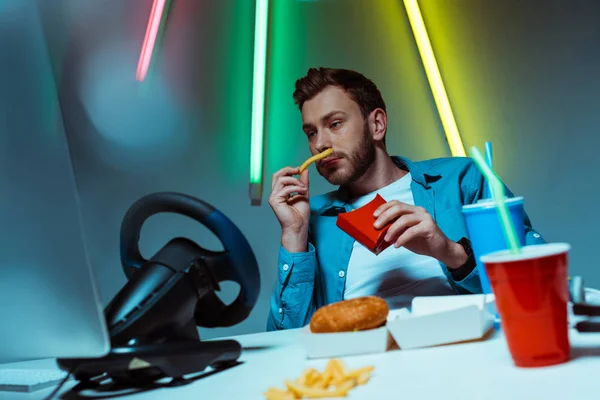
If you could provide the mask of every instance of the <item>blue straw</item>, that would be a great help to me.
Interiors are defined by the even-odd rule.
[[[492,151],[492,143],[488,141],[488,142],[485,143],[485,156],[486,164],[491,168],[489,169],[493,169],[493,165],[492,158],[493,160]],[[492,192],[490,182],[488,181],[484,189],[484,194],[483,198],[486,199],[490,199],[492,196]]]

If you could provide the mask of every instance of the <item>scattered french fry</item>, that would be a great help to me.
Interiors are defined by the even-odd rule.
[[[322,152],[311,157],[304,162],[299,168],[300,173],[301,173],[312,163],[316,161],[318,161],[324,158],[325,158],[333,153],[333,150],[330,148]]]
[[[274,388],[270,388],[264,393],[267,400],[294,400],[298,398],[293,394],[287,391],[280,389]]]
[[[298,384],[303,385],[306,383],[308,376],[310,373],[310,369],[308,369],[303,372],[303,373],[296,381]]]
[[[373,371],[375,367],[371,366],[365,366],[367,367],[363,367],[350,372],[348,374],[350,377],[357,378],[365,373],[369,373]]]
[[[356,380],[357,384],[359,385],[363,385],[367,383],[369,381],[370,377],[370,371],[369,371],[359,375],[359,376]]]
[[[264,394],[267,400],[292,400],[308,398],[322,398],[345,397],[354,387],[366,384],[370,379],[374,366],[367,366],[353,370],[348,370],[343,362],[337,359],[330,359],[322,374],[314,368],[309,368],[304,371],[300,377],[295,380],[287,380],[284,382],[286,390],[271,387]]]
[[[305,384],[309,386],[316,386],[317,381],[318,382],[320,375],[318,371],[314,369],[308,369],[309,372],[306,380]]]

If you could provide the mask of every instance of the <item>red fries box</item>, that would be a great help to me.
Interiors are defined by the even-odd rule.
[[[385,234],[393,222],[389,223],[381,229],[377,229],[373,226],[376,219],[373,214],[377,208],[386,203],[386,202],[378,193],[373,200],[365,205],[355,210],[348,212],[339,214],[337,218],[336,225],[345,232],[367,248],[376,255],[380,253],[393,243],[384,241]]]

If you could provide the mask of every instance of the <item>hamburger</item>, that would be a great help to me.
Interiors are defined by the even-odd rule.
[[[325,333],[342,332],[363,331],[378,328],[385,325],[389,311],[389,308],[385,300],[376,296],[366,296],[342,301],[324,306],[320,308],[315,312],[310,321],[310,329],[312,333]]]

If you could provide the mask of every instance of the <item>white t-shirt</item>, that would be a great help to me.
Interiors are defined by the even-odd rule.
[[[413,297],[431,295],[449,295],[456,294],[443,271],[439,262],[434,258],[417,254],[410,251],[403,247],[397,248],[392,245],[376,256],[361,244],[355,240],[348,267],[344,297],[348,299],[370,295],[376,295],[385,299],[391,309],[409,307]],[[364,205],[374,199],[377,193],[387,201],[396,200],[407,204],[414,205],[413,195],[410,186],[412,179],[408,172],[404,177],[383,188],[352,201],[351,206],[355,209]]]

